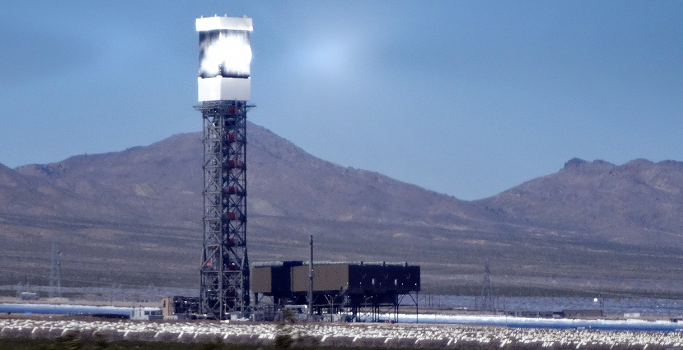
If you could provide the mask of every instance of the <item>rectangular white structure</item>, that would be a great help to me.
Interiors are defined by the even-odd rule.
[[[225,100],[250,101],[251,79],[249,78],[226,78],[219,76],[212,78],[198,78],[198,98],[199,102],[208,101]]]
[[[214,17],[204,17],[196,19],[196,30],[198,31],[222,30],[220,29],[230,30],[249,31],[253,31],[253,25],[252,18],[244,17],[240,18],[236,17],[216,16]]]
[[[253,29],[252,19],[247,17],[240,18],[223,16],[205,17],[196,19],[196,28],[199,33],[199,61],[198,98],[199,102],[225,100],[249,101],[251,84],[250,77],[250,66],[252,54],[250,43],[250,33]]]

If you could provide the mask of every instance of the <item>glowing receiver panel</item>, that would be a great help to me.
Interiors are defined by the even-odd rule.
[[[252,55],[250,44],[250,33],[253,29],[252,18],[220,17],[196,18],[196,29],[199,33],[199,59],[198,98],[199,102],[206,101],[229,100],[250,101],[250,66]]]

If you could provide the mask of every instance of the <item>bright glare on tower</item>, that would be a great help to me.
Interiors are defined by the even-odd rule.
[[[252,18],[220,17],[204,17],[196,19],[196,28],[199,33],[199,63],[198,86],[198,98],[200,102],[207,101],[230,100],[249,101],[251,88],[250,67],[252,56],[250,41],[250,33],[253,29]]]

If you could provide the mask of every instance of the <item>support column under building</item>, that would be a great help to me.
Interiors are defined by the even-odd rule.
[[[204,179],[203,202],[203,246],[200,279],[200,312],[214,319],[227,319],[231,314],[244,315],[249,305],[249,270],[246,229],[247,225],[246,140],[246,116],[248,107],[246,101],[220,100],[218,101],[206,101],[195,108],[202,112],[204,160],[203,165]]]

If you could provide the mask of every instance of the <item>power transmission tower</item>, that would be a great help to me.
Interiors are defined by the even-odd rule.
[[[494,306],[492,288],[490,278],[491,273],[490,268],[489,260],[487,257],[485,264],[484,277],[482,290],[482,294],[481,311],[494,311]]]
[[[59,243],[52,243],[51,260],[50,282],[49,295],[50,298],[57,297],[61,297],[61,261],[60,257],[61,253]]]

